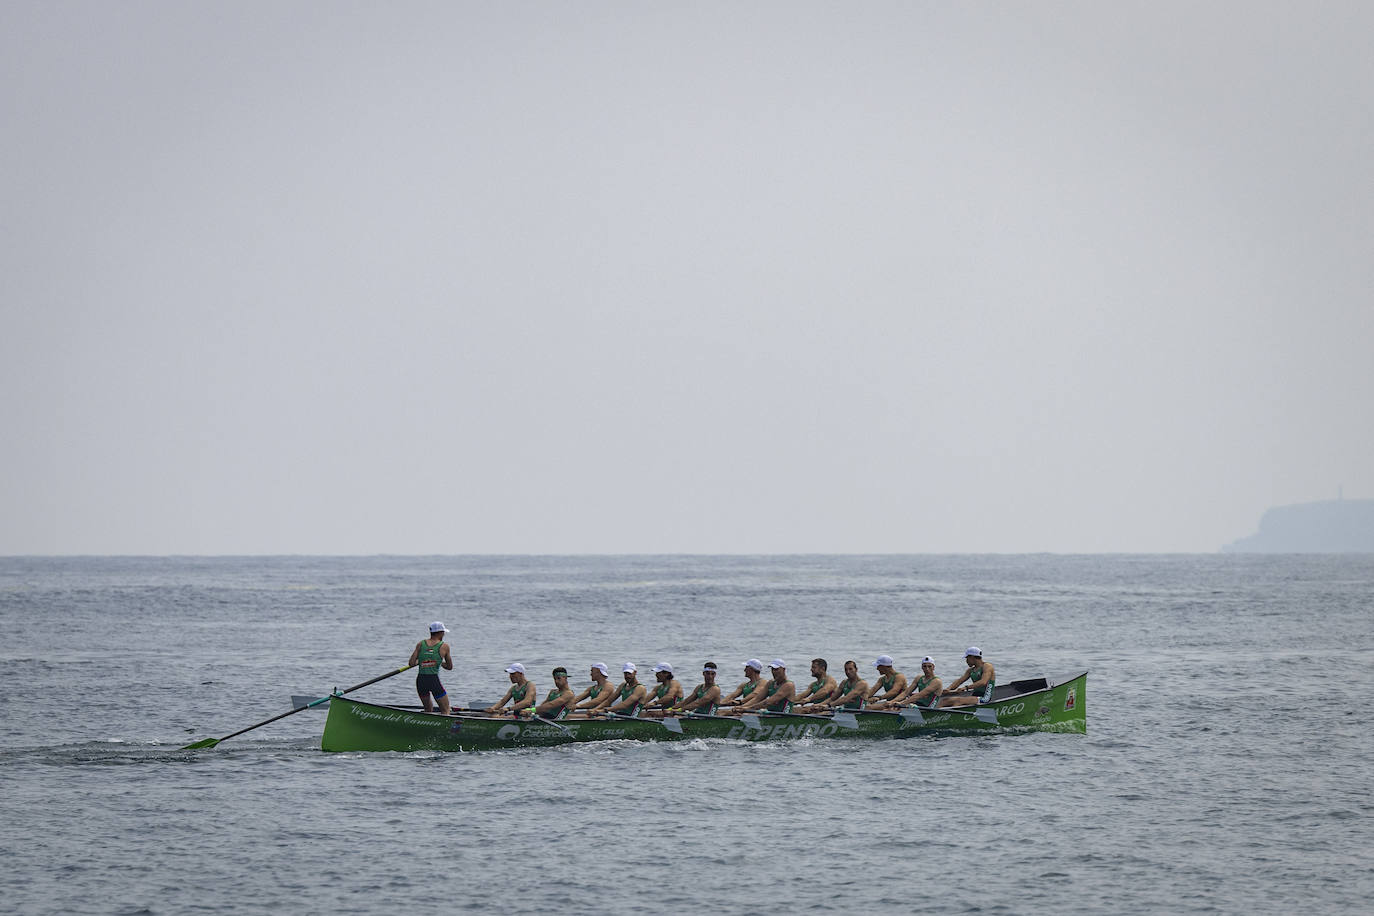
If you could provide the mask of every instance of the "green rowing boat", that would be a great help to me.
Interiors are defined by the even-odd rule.
[[[899,712],[862,711],[815,715],[761,713],[738,716],[684,716],[661,719],[618,717],[552,721],[428,713],[397,707],[372,704],[339,695],[332,696],[320,747],[326,751],[460,751],[555,745],[604,740],[676,740],[706,738],[755,741],[815,738],[903,738],[917,735],[989,731],[1033,731],[1086,732],[1086,672],[1065,679],[1034,678],[996,687],[992,701],[982,706],[929,709],[911,707]]]

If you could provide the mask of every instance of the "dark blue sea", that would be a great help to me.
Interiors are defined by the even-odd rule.
[[[1374,894],[1374,731],[1365,719],[1374,679],[1374,556],[1078,556],[0,558],[0,910],[22,914],[347,913],[489,911],[512,913],[1339,913],[1366,911]],[[745,658],[782,656],[800,678],[811,656],[870,663],[888,653],[910,674],[928,653],[946,678],[960,674],[963,648],[979,644],[1002,680],[1088,671],[1087,734],[985,735],[878,741],[603,743],[564,748],[457,754],[326,754],[317,749],[324,712],[306,711],[199,752],[178,749],[199,738],[221,736],[289,709],[290,694],[323,694],[398,668],[432,619],[448,624],[456,666],[444,679],[457,700],[490,703],[505,689],[504,665],[521,660],[544,692],[555,664],[582,675],[593,661],[679,664],[688,688],[706,658],[733,672]],[[414,703],[408,673],[354,694],[378,702]]]

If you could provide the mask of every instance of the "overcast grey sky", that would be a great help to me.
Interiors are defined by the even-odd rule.
[[[1368,2],[740,3],[5,2],[0,8],[0,310],[0,553],[991,552],[1209,551],[1252,530],[1271,504],[1374,495],[1374,8]]]

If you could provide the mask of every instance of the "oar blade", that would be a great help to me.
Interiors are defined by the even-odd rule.
[[[741,722],[748,728],[754,730],[762,730],[762,724],[757,714],[745,714],[740,717]]]
[[[181,750],[189,750],[215,747],[219,743],[220,739],[214,738],[207,738],[182,747]]]
[[[850,712],[835,712],[832,718],[836,725],[844,729],[856,730],[859,726],[856,716]]]
[[[679,719],[672,717],[665,717],[662,721],[663,726],[670,732],[681,734],[683,733],[683,729]]]

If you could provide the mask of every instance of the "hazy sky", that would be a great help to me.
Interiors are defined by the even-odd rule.
[[[1374,495],[1374,8],[1369,2],[662,3],[6,2],[0,6],[0,432],[0,553],[1004,552],[1210,551],[1251,531],[1271,504]]]

